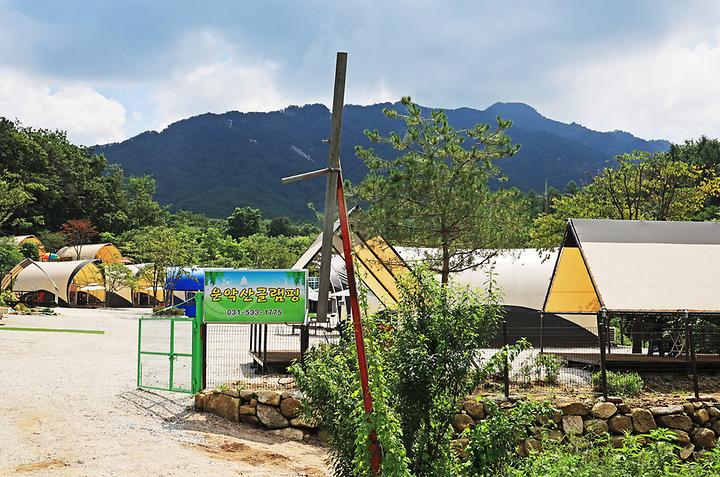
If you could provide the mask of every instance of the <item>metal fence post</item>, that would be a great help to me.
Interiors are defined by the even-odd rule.
[[[689,314],[687,310],[684,311],[685,319],[686,333],[687,345],[689,349],[690,365],[690,372],[692,376],[693,388],[694,395],[696,399],[699,399],[699,386],[697,373],[696,358],[693,328],[689,319]]]
[[[305,356],[307,351],[309,347],[309,327],[306,323],[300,326],[300,350],[301,356],[300,363],[304,368],[305,362]]]
[[[602,394],[606,400],[608,396],[607,389],[606,358],[605,351],[605,321],[606,311],[604,310],[601,312],[597,313],[597,317],[598,337],[600,353],[601,390]]]
[[[540,320],[540,337],[539,335],[540,352],[541,354],[544,353],[544,313],[540,312],[539,316]]]
[[[503,347],[505,351],[505,355],[503,375],[504,387],[504,394],[507,399],[509,396],[509,359],[507,347],[508,343],[508,339],[507,322],[503,320]]]
[[[191,367],[192,371],[191,384],[191,390],[194,394],[198,392],[204,387],[206,378],[205,361],[205,336],[203,332],[203,310],[204,292],[197,292],[195,295],[195,316],[192,325],[192,350]]]

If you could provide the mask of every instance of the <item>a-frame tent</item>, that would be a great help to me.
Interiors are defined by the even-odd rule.
[[[396,307],[400,299],[397,280],[411,271],[401,256],[381,237],[375,237],[367,239],[357,232],[353,232],[353,250],[356,261],[356,270],[361,281],[382,307],[392,309]],[[292,269],[305,269],[317,257],[321,250],[322,240],[322,232],[302,256],[297,260]],[[342,241],[337,234],[339,230],[339,221],[335,221],[334,228],[333,247],[336,253],[342,255]]]
[[[612,313],[683,313],[709,315],[720,315],[720,222],[679,222],[569,219],[562,247],[558,256],[543,307],[543,312],[566,314],[595,314],[601,311]]]

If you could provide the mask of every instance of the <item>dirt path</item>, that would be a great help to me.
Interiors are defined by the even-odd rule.
[[[261,431],[232,424],[222,419],[190,411],[191,399],[188,395],[135,390],[136,338],[138,310],[93,310],[59,309],[60,317],[6,316],[0,323],[0,475],[85,476],[184,476],[188,475],[221,476],[330,476],[323,459],[327,456],[321,447],[306,443],[282,442]],[[103,330],[105,334],[58,333],[2,330],[3,327],[69,328]]]

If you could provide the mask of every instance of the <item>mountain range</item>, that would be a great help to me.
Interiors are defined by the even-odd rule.
[[[227,217],[235,207],[251,206],[261,209],[266,217],[285,215],[297,220],[309,219],[313,214],[307,205],[310,201],[322,209],[325,183],[321,177],[282,186],[280,178],[326,167],[331,114],[326,106],[319,104],[291,106],[279,111],[243,113],[232,111],[220,114],[208,113],[175,122],[160,132],[148,131],[124,141],[95,147],[96,152],[104,154],[110,163],[119,163],[128,175],[152,175],[157,181],[157,200],[174,210],[185,209],[215,217]],[[498,162],[508,180],[507,184],[525,190],[542,190],[545,184],[561,189],[571,180],[581,183],[589,180],[597,171],[610,164],[614,155],[635,150],[654,152],[668,150],[670,143],[664,140],[643,140],[623,131],[599,132],[575,123],[564,123],[547,118],[530,106],[522,103],[496,103],[484,110],[464,108],[446,110],[450,123],[457,128],[467,128],[479,123],[496,124],[496,116],[514,121],[509,133],[514,143],[522,145],[517,155]],[[387,103],[366,106],[348,105],[344,109],[341,145],[341,156],[344,178],[358,183],[367,171],[354,152],[355,145],[370,145],[363,130],[376,129],[385,134],[402,126],[401,121],[385,117],[382,109],[399,105]],[[393,150],[381,150],[386,154],[393,154]]]

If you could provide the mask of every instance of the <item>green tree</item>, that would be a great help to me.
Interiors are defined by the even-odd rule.
[[[137,283],[137,279],[132,271],[122,263],[101,263],[97,265],[102,275],[105,292],[105,307],[108,306],[109,295],[116,293],[124,287],[134,288]]]
[[[232,214],[227,218],[228,232],[232,237],[238,239],[238,238],[247,237],[255,234],[262,233],[262,214],[260,210],[249,207],[242,208],[236,208]]]
[[[21,254],[19,249],[12,239],[7,237],[0,237],[0,278],[12,269],[16,265],[22,261],[24,257]]]
[[[560,246],[567,218],[592,218],[638,220],[692,220],[709,197],[717,194],[718,181],[715,176],[704,175],[698,167],[686,162],[672,160],[666,153],[652,154],[636,151],[632,153],[617,156],[618,167],[604,169],[587,185],[573,195],[565,195],[552,200],[553,213],[542,215],[535,220],[531,234],[531,242],[534,247],[547,248]]]
[[[291,223],[288,217],[284,216],[273,217],[268,223],[267,228],[267,235],[270,237],[286,236],[290,236],[295,235],[296,229]]]
[[[40,257],[40,252],[38,247],[36,243],[30,242],[26,242],[19,246],[19,250],[23,257],[26,258],[37,261]]]
[[[456,130],[450,125],[444,111],[432,111],[429,118],[423,117],[421,108],[406,97],[401,100],[406,109],[406,115],[391,109],[384,110],[387,117],[402,119],[406,130],[402,134],[394,132],[383,138],[377,130],[365,132],[373,143],[390,146],[402,154],[395,159],[382,158],[371,148],[356,147],[357,153],[370,171],[357,190],[358,197],[371,205],[361,216],[361,226],[372,232],[381,234],[389,240],[406,245],[431,248],[427,258],[433,269],[441,274],[442,282],[447,283],[450,273],[476,266],[490,257],[483,250],[514,247],[524,243],[526,230],[529,225],[528,208],[520,194],[506,190],[493,191],[488,184],[500,178],[497,160],[514,155],[520,147],[512,144],[506,132],[512,123],[498,117],[496,129],[481,124],[469,129]]]
[[[27,221],[21,218],[16,216],[17,212],[33,201],[33,197],[31,193],[27,191],[25,187],[18,182],[17,178],[12,174],[0,175],[0,229],[6,224],[12,223],[15,227],[27,225]]]
[[[315,237],[311,236],[304,236],[288,237],[284,236],[272,237],[257,234],[252,236],[243,238],[239,242],[239,247],[242,258],[240,266],[251,268],[283,269],[291,267],[312,243]]]
[[[141,278],[148,280],[152,284],[153,292],[153,298],[158,301],[158,289],[163,286],[166,278],[178,278],[185,268],[196,263],[199,253],[199,246],[191,229],[184,227],[151,226],[133,231],[125,246],[128,254],[138,262],[149,264],[141,270]],[[172,289],[167,300],[172,301]]]

